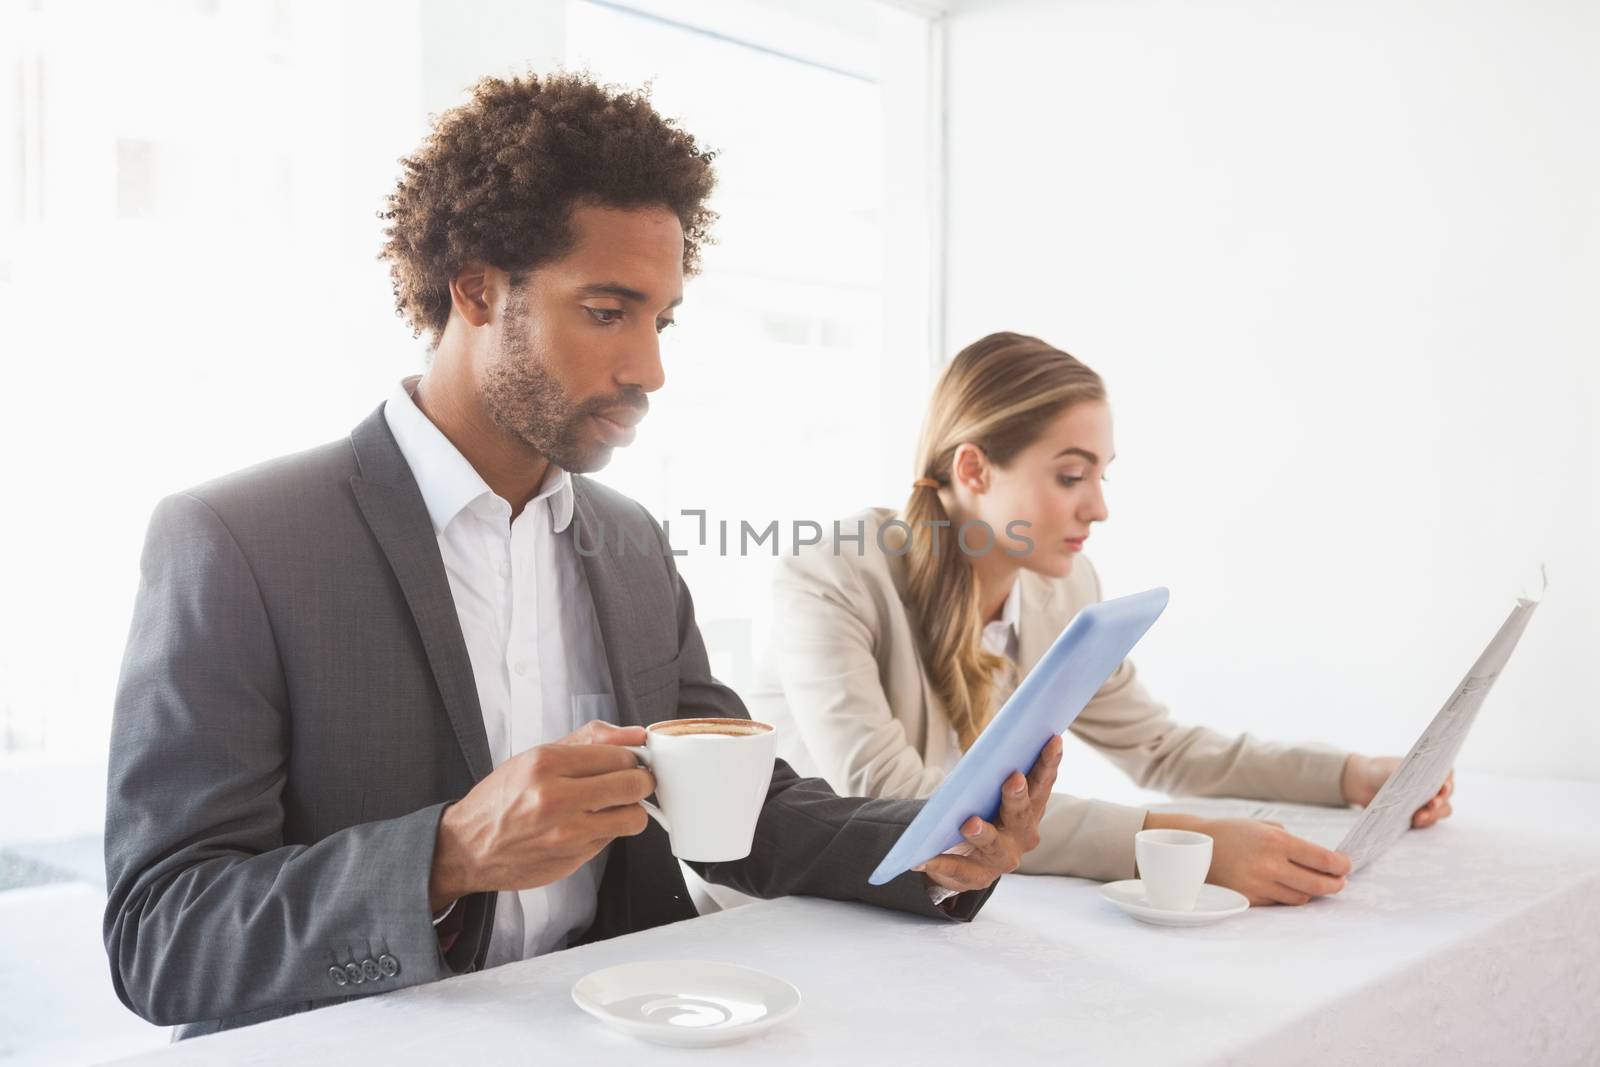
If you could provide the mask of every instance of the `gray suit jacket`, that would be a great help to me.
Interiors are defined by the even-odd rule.
[[[109,897],[103,931],[116,993],[138,1015],[192,1036],[437,979],[483,966],[492,927],[494,894],[465,898],[463,931],[447,957],[440,954],[426,891],[440,811],[491,771],[491,757],[463,635],[425,504],[379,408],[345,440],[241,472],[162,501],[153,516],[141,564],[141,581],[116,699],[109,767],[105,846]],[[620,723],[639,725],[689,715],[747,716],[739,697],[712,678],[690,599],[657,524],[638,504],[583,477],[574,477],[575,519],[564,534],[579,540],[610,668]],[[989,894],[962,894],[950,915],[931,905],[917,873],[871,888],[865,878],[918,809],[919,802],[839,798],[819,779],[802,779],[779,761],[748,859],[695,866],[705,879],[763,898],[795,893],[861,901],[940,918],[971,919]],[[696,915],[665,834],[652,822],[644,833],[611,844],[594,922],[582,940],[595,940]]]

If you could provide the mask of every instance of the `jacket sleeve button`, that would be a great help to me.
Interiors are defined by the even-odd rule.
[[[338,966],[331,966],[328,971],[329,977],[336,986],[343,987],[349,981],[343,968]]]

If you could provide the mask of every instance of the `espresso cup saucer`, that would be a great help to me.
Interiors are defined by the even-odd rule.
[[[801,1005],[800,992],[791,984],[764,972],[735,965],[704,961],[650,961],[624,964],[593,972],[580,979],[572,988],[573,999],[580,1008],[617,1031],[650,1043],[683,1047],[702,1047],[735,1043],[759,1034],[793,1015]]]
[[[1156,908],[1149,903],[1142,881],[1138,878],[1104,884],[1101,889],[1101,896],[1140,921],[1156,925],[1185,927],[1206,925],[1245,911],[1250,907],[1247,898],[1234,890],[1208,883],[1203,884],[1192,912]]]

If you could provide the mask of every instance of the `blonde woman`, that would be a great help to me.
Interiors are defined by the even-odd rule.
[[[774,626],[751,712],[782,726],[786,758],[800,773],[824,776],[839,794],[904,798],[929,796],[1076,611],[1102,598],[1099,580],[1083,551],[1093,526],[1108,518],[1101,477],[1113,457],[1111,416],[1102,380],[1083,363],[1035,338],[999,332],[968,346],[949,364],[936,387],[919,446],[917,478],[902,510],[876,508],[839,521],[840,534],[783,561],[775,582]],[[1122,663],[1070,728],[1144,787],[1185,795],[1233,796],[1342,806],[1369,802],[1399,760],[1359,756],[1321,745],[1278,744],[1178,724],[1144,688],[1131,661]],[[1042,844],[1024,859],[1021,871],[1109,880],[1135,877],[1134,833],[1147,827],[1198,829],[1215,838],[1210,881],[1240,891],[1254,904],[1299,904],[1343,889],[1348,858],[1293,836],[1273,822],[1165,814],[1057,793],[1040,827]],[[1450,781],[1412,820],[1425,827],[1450,814]]]

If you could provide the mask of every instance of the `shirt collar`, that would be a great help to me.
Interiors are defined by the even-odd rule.
[[[1020,618],[1020,595],[1021,581],[1020,575],[1013,585],[1003,606],[1000,620],[1014,629],[1017,628]]]
[[[414,376],[401,381],[385,404],[385,419],[417,483],[437,536],[444,531],[462,510],[472,507],[486,517],[510,517],[510,505],[495,494],[467,459],[417,406],[412,396],[418,378]],[[548,498],[553,531],[562,533],[572,520],[574,500],[570,474],[552,463],[544,482],[528,507]]]
[[[1020,589],[1021,583],[1020,575],[1014,582],[1002,607],[999,617],[988,625],[1004,627],[1008,634],[1013,634],[1017,632],[1020,615]]]

